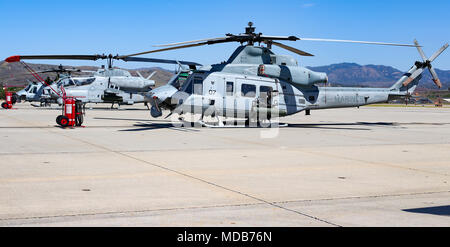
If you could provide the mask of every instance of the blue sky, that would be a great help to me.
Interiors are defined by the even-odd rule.
[[[324,0],[230,1],[142,1],[138,0],[120,1],[109,0],[105,1],[86,0],[68,1],[44,0],[36,1],[14,0],[0,0],[0,25],[2,32],[0,55],[3,59],[11,55],[42,54],[94,54],[101,53],[126,54],[155,49],[151,45],[222,36],[226,33],[242,33],[248,21],[253,21],[257,32],[273,35],[294,35],[298,37],[344,39],[406,43],[411,43],[416,37],[423,46],[428,57],[445,43],[450,42],[450,1],[446,0],[425,1],[405,0],[328,1]],[[408,69],[419,56],[415,48],[394,47],[303,41],[285,43],[316,55],[313,57],[301,57],[278,48],[273,49],[276,53],[293,55],[304,66],[315,66],[343,62],[355,62],[361,64],[380,64],[393,66],[402,70]],[[226,60],[239,43],[230,43],[211,46],[198,47],[146,55],[150,57],[196,61],[203,64],[217,63]],[[450,48],[435,61],[434,66],[441,69],[450,70]],[[58,61],[39,61],[54,64],[60,63],[74,65],[100,65],[102,62]],[[128,63],[120,62],[115,65],[131,68],[157,66],[173,68],[156,64]]]

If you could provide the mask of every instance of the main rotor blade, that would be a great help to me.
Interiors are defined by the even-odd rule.
[[[292,41],[301,40],[298,37],[294,36],[271,36],[261,35],[258,37],[264,40],[288,40]]]
[[[117,56],[116,59],[123,59],[128,57],[141,55],[146,54],[159,52],[171,50],[186,48],[191,47],[199,46],[208,44],[207,42],[203,42],[203,43],[192,44],[180,46],[166,48],[154,50],[143,52],[132,54],[120,56]]]
[[[48,70],[36,71],[36,73],[53,73],[62,72],[60,70],[54,69],[50,69]]]
[[[179,45],[185,44],[196,43],[207,41],[213,41],[218,40],[225,39],[228,37],[216,37],[218,38],[213,38],[203,39],[190,41],[180,42],[167,44],[155,45],[152,46],[156,47],[163,47]]]
[[[300,50],[292,47],[288,46],[287,45],[272,41],[271,43],[274,45],[275,45],[290,51],[302,56],[315,56],[311,54]]]
[[[127,61],[140,62],[146,62],[159,63],[178,64],[177,61],[178,60],[172,60],[162,59],[150,58],[132,57],[124,57],[119,59],[121,59],[124,61],[129,62]],[[196,62],[182,61],[178,61],[180,64],[191,65],[201,66],[201,64],[195,63]]]
[[[73,73],[77,72],[84,73],[92,73],[97,71],[95,71],[85,70],[73,68],[65,68],[63,69],[51,69],[39,71],[36,71],[36,73],[62,73],[66,72]]]
[[[417,47],[416,45],[408,44],[389,43],[380,42],[362,41],[346,40],[328,39],[309,38],[299,38],[299,40],[311,41],[315,41],[334,42],[352,43],[369,44],[381,45],[400,46],[413,47]]]
[[[7,62],[17,62],[21,60],[28,59],[43,59],[48,60],[46,59],[66,60],[94,60],[94,61],[105,57],[101,55],[22,55],[17,55],[15,56],[11,56],[4,60]]]
[[[443,46],[427,60],[431,61],[429,62],[433,62],[444,50],[448,48],[449,44],[448,46],[448,43]]]
[[[264,40],[288,40],[293,41],[298,40],[300,39],[294,36],[270,36],[260,35],[256,37],[250,36],[246,34],[242,34],[238,35],[227,34],[227,36],[225,37],[221,37],[205,39],[181,42],[167,44],[157,45],[152,45],[155,47],[162,47],[179,45],[186,44],[203,42],[207,42],[208,44],[212,44],[224,42],[235,41],[239,42],[240,40],[244,40],[250,38],[254,38],[256,42]]]

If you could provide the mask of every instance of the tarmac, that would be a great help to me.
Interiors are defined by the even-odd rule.
[[[15,110],[0,110],[0,226],[307,226],[329,227],[340,226],[450,226],[450,108],[426,107],[367,107],[311,111],[310,117],[302,113],[280,119],[286,126],[274,129],[258,128],[195,128],[173,127],[169,119],[153,119],[143,105],[127,106],[117,110],[107,109],[109,105],[95,105],[93,110],[88,109],[83,128],[59,128],[54,121],[60,110],[35,108],[26,103],[15,104]]]

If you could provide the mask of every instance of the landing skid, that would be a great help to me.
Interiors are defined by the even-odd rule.
[[[245,124],[238,124],[238,122],[229,123],[225,124],[221,121],[218,122],[218,124],[213,124],[207,123],[201,120],[196,122],[202,126],[202,127],[215,128],[270,128],[271,125],[272,127],[272,123],[266,125],[269,125],[266,127],[261,126],[258,124],[249,125]],[[285,123],[279,123],[275,126],[278,127],[286,127],[289,125]]]
[[[178,119],[184,127],[197,127],[220,128],[269,128],[286,127],[289,125],[285,123],[274,122],[266,120],[262,123],[250,122],[244,119],[235,119],[227,121],[226,119],[224,120],[218,117],[213,117],[217,121],[209,122],[204,121],[203,117],[196,121],[186,121],[184,117],[180,116]]]

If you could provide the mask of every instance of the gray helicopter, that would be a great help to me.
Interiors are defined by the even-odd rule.
[[[40,102],[46,98],[50,98],[50,95],[46,95],[43,90],[46,86],[40,83],[34,82],[29,81],[29,84],[24,88],[16,92],[17,97],[19,101],[19,102],[24,101],[33,102],[38,101]]]
[[[155,85],[155,81],[150,79],[154,74],[153,72],[149,77],[145,78],[140,75],[137,77],[132,76],[128,71],[122,69],[112,68],[104,69],[103,67],[89,76],[79,77],[66,77],[57,82],[59,95],[62,95],[61,86],[63,86],[66,95],[75,97],[84,103],[114,103],[131,105],[135,103],[140,103],[144,102],[144,97],[137,93],[144,92],[148,92]],[[58,103],[62,104],[62,99],[58,97]]]
[[[228,34],[224,37],[183,42],[164,45],[169,47],[130,55],[131,56],[197,46],[231,42],[238,42],[242,44],[234,52],[226,62],[205,66],[193,71],[182,85],[179,81],[179,77],[175,76],[165,85],[155,89],[145,95],[151,106],[151,116],[156,117],[162,116],[162,109],[167,109],[182,115],[186,113],[201,114],[201,120],[205,116],[217,117],[217,124],[210,125],[200,120],[201,125],[212,126],[223,126],[227,124],[218,117],[245,119],[246,126],[251,123],[262,124],[274,117],[291,115],[303,111],[309,116],[311,110],[348,107],[357,107],[370,104],[385,102],[389,100],[410,95],[418,85],[422,73],[427,67],[430,72],[436,85],[441,88],[441,84],[431,64],[448,46],[447,43],[431,57],[426,57],[417,41],[413,44],[400,44],[362,41],[300,38],[293,36],[267,36],[260,33],[256,34],[250,22],[244,33],[238,35]],[[302,56],[314,56],[311,54],[278,42],[278,40],[291,41],[303,40],[318,41],[341,42],[412,47],[417,48],[423,60],[415,62],[411,69],[389,88],[330,87],[317,85],[328,81],[327,75],[299,66],[296,60],[292,56],[274,54],[271,50],[271,46],[275,45]],[[261,46],[262,42],[267,46]]]
[[[117,56],[95,55],[29,55],[25,56],[12,56],[6,59],[7,62],[17,62],[26,59],[58,59],[56,60],[66,59],[89,60],[108,59],[108,68],[103,67],[96,71],[89,71],[94,73],[88,76],[71,76],[70,72],[88,72],[88,71],[64,69],[61,65],[58,70],[41,71],[36,73],[58,72],[64,75],[52,85],[40,86],[38,90],[40,94],[33,95],[33,99],[40,97],[41,100],[55,101],[59,104],[62,104],[62,100],[61,95],[63,95],[61,87],[63,87],[66,95],[75,97],[83,103],[113,103],[124,104],[145,103],[145,97],[141,94],[150,91],[155,84],[155,81],[150,79],[155,72],[145,78],[138,72],[138,77],[132,76],[129,71],[117,68],[113,68],[112,63],[113,59],[121,59]],[[201,65],[193,62],[148,58],[141,58],[130,57],[121,60],[127,61],[161,63],[177,64],[181,66],[185,65],[192,66],[196,66]],[[35,90],[34,87],[27,90]]]
[[[53,103],[58,103],[59,95],[55,94],[50,87],[59,88],[63,80],[72,76],[72,73],[92,73],[96,71],[83,70],[72,68],[66,68],[61,65],[60,64],[57,68],[40,71],[35,72],[39,74],[48,73],[56,73],[57,77],[53,80],[48,77],[45,80],[45,84],[39,82],[27,80],[29,83],[25,88],[16,92],[15,95],[17,98],[18,102],[24,101],[31,102],[39,102],[41,106],[49,106]]]

